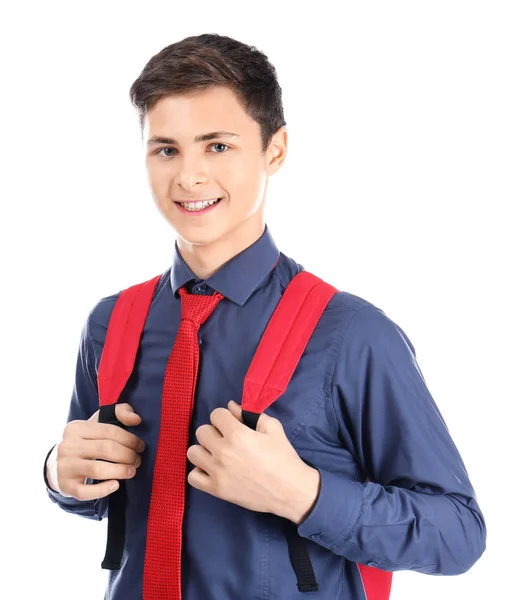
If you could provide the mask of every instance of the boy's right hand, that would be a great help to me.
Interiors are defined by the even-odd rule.
[[[65,427],[62,440],[57,447],[57,482],[61,490],[79,500],[90,500],[104,497],[117,490],[110,489],[110,484],[119,479],[127,479],[133,477],[141,463],[141,458],[138,453],[143,451],[145,445],[141,439],[117,425],[98,422],[99,409],[87,420],[71,420]],[[141,417],[135,413],[131,405],[124,403],[115,405],[115,417],[125,426],[135,426],[141,424]],[[96,484],[85,484],[86,478],[106,480]],[[132,468],[131,474],[127,471]]]

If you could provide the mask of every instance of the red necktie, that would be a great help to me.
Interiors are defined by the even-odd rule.
[[[187,456],[190,424],[194,399],[199,360],[198,331],[224,296],[216,291],[213,295],[188,294],[182,287],[179,291],[182,313],[178,333],[166,367],[163,389],[160,426],[148,520],[144,569],[143,600],[181,600],[181,555]]]

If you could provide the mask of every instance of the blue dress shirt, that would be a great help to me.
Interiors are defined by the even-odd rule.
[[[486,547],[486,525],[463,462],[417,364],[414,347],[403,330],[372,303],[341,290],[329,302],[303,354],[286,392],[265,412],[280,420],[294,449],[321,472],[321,488],[316,504],[297,530],[307,543],[320,591],[308,595],[326,600],[345,599],[366,600],[356,562],[388,571],[408,570],[437,575],[457,575],[465,572],[480,558]],[[288,283],[304,268],[278,250],[266,225],[263,235],[204,282],[196,278],[175,247],[174,262],[158,283],[144,329],[133,372],[119,401],[130,403],[143,420],[139,426],[127,428],[147,443],[135,477],[126,480],[128,500],[126,542],[121,571],[110,571],[105,600],[141,600],[146,531],[160,421],[160,409],[165,368],[179,327],[181,306],[178,289],[186,285],[189,293],[221,293],[225,297],[199,331],[200,361],[189,446],[198,443],[194,433],[200,425],[210,423],[210,413],[233,399],[240,403],[244,377],[269,320]],[[298,591],[280,516],[250,511],[187,485],[183,535],[183,600],[307,599],[307,594]],[[97,372],[110,315],[120,292],[101,299],[88,315],[80,339],[75,380],[67,421],[88,419],[99,408]],[[67,498],[47,487],[48,496],[65,511],[98,521],[107,516],[108,498],[86,501]],[[99,568],[105,551],[99,547]],[[195,467],[188,461],[188,473]]]

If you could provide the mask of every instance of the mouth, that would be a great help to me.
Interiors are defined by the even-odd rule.
[[[184,203],[174,202],[174,203],[178,208],[181,212],[193,216],[199,216],[207,213],[214,210],[221,202],[223,199],[223,197],[215,199],[215,202],[211,201],[207,202],[188,202]]]

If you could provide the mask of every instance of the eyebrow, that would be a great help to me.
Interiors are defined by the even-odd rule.
[[[196,136],[194,139],[195,142],[201,142],[210,140],[218,138],[229,138],[227,137],[235,138],[240,136],[235,133],[223,131],[216,131]],[[149,146],[153,144],[169,144],[178,145],[178,142],[173,138],[166,137],[160,136],[154,136],[148,139],[147,145]]]

